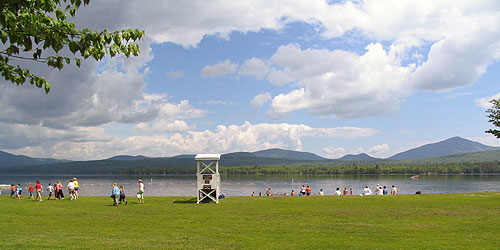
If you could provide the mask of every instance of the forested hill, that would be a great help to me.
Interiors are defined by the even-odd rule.
[[[12,154],[2,151],[0,151],[0,167],[3,166],[17,166],[36,165],[49,164],[63,162],[67,162],[67,160],[61,160],[49,158],[34,158],[22,155],[16,155]]]
[[[272,148],[274,149],[270,149],[254,152],[253,151],[253,155],[264,158],[279,158],[284,159],[299,160],[320,161],[329,160],[312,153],[288,150],[279,149],[277,148]]]
[[[446,140],[435,143],[428,144],[412,149],[399,153],[393,156],[388,158],[388,160],[414,160],[445,156],[453,155],[457,154],[474,152],[492,150],[499,149],[494,147],[489,146],[476,142],[459,137],[453,137]]]
[[[158,158],[142,158],[136,159],[128,157],[124,157],[93,161],[77,161],[43,165],[23,166],[0,167],[0,172],[7,173],[45,173],[49,174],[53,173],[68,174],[96,174],[131,173],[135,170],[142,172],[150,172],[171,174],[194,173],[196,170],[196,163],[194,156],[190,157],[174,156],[176,157]],[[251,153],[241,152],[222,155],[219,165],[226,167],[264,165],[283,165],[308,164],[312,164],[316,161],[304,160],[297,160],[282,158],[273,158],[259,157]]]
[[[361,153],[361,154],[354,155],[350,154],[344,156],[338,159],[338,160],[345,161],[380,161],[384,159],[376,158],[372,157],[365,153]]]
[[[326,168],[333,167],[351,167],[364,166],[368,167],[383,166],[408,166],[438,164],[467,163],[479,163],[500,161],[500,149],[484,145],[458,137],[454,137],[438,143],[429,144],[410,150],[401,153],[389,158],[392,160],[374,158],[366,154],[348,155],[336,160],[330,160],[311,153],[277,149],[272,149],[253,152],[238,152],[221,155],[220,166],[224,168],[239,167],[279,168],[284,167]],[[102,160],[86,161],[68,161],[52,159],[40,159],[23,156],[19,156],[0,151],[0,173],[65,174],[115,174],[119,173],[134,174],[152,173],[157,174],[177,174],[194,173],[196,169],[196,163],[193,155],[180,155],[172,157],[154,157],[121,155]],[[442,156],[421,158],[427,155],[433,155],[458,151],[462,153]],[[329,169],[328,173],[336,172]],[[242,170],[243,173],[252,171]],[[463,153],[470,150],[477,151]],[[277,172],[290,172],[280,170]]]

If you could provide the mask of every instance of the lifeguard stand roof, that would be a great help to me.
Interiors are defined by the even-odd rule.
[[[221,154],[198,154],[195,156],[195,160],[220,160]]]

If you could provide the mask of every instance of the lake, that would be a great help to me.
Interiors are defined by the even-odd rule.
[[[500,192],[500,175],[437,175],[421,176],[417,179],[412,179],[408,176],[400,176],[396,175],[380,176],[365,175],[361,176],[316,176],[298,175],[294,176],[272,175],[259,175],[255,176],[243,175],[236,176],[221,176],[222,182],[222,192],[227,196],[249,196],[252,192],[265,194],[266,189],[270,187],[273,193],[289,193],[293,189],[297,194],[302,184],[311,186],[313,193],[318,193],[320,189],[324,190],[325,195],[332,195],[337,187],[341,189],[353,187],[353,194],[360,194],[364,186],[368,185],[373,190],[377,184],[388,186],[396,185],[400,190],[400,194],[410,194],[420,191],[424,193],[455,193],[478,192]],[[196,176],[150,176],[146,177],[130,176],[76,176],[80,184],[80,196],[105,196],[110,195],[113,182],[124,186],[127,196],[134,196],[137,191],[137,180],[141,177],[146,185],[145,196],[196,196]],[[34,183],[38,179],[44,187],[44,195],[47,195],[45,188],[49,182],[53,184],[59,179],[65,187],[72,176],[34,175],[0,175],[0,184],[20,183],[25,188],[30,182]],[[9,194],[10,190],[2,187],[2,194]],[[27,190],[23,188],[23,194],[27,194]],[[65,188],[65,196],[68,190]]]

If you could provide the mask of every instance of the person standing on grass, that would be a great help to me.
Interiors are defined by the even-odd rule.
[[[388,191],[386,186],[383,186],[383,195],[388,195]]]
[[[144,203],[144,196],[145,186],[142,181],[141,179],[138,180],[139,188],[138,192],[139,194],[139,203]]]
[[[59,199],[63,199],[64,201],[63,187],[61,182],[59,181],[61,180],[57,180],[56,189],[56,193],[57,195],[55,196]]]
[[[322,196],[324,195],[323,189],[320,189],[319,195]]]
[[[18,183],[16,192],[16,196],[19,200],[20,199],[22,198],[22,188],[21,184]]]
[[[271,188],[268,188],[266,191],[266,196],[271,196],[272,195],[271,190]]]
[[[53,198],[54,187],[50,184],[52,183],[49,183],[47,187],[47,191],[49,192],[48,200],[51,200],[49,199]]]
[[[346,196],[348,195],[348,190],[346,186],[343,192],[343,195]]]
[[[72,200],[76,199],[75,196],[75,186],[73,182],[73,178],[72,180],[71,178],[67,186],[70,197],[71,197],[70,200]]]
[[[55,198],[60,199],[60,198],[58,190],[58,186],[59,185],[55,184],[53,186],[55,197]]]
[[[32,184],[33,183],[29,183],[29,188],[28,186],[29,193],[29,197],[30,199],[34,199],[33,192],[34,194],[34,188]]]
[[[351,186],[350,191],[349,193],[351,197],[353,194],[353,190]]]
[[[377,195],[383,195],[383,190],[382,186],[378,186],[378,188],[376,194]]]
[[[292,189],[290,194],[291,196],[295,196],[295,193],[293,189]]]
[[[16,191],[16,186],[13,184],[11,184],[11,196],[10,194],[11,198],[15,197]]]
[[[75,186],[74,193],[75,199],[79,198],[78,197],[79,187],[79,182],[78,182],[76,177],[74,177],[73,180],[73,182]]]
[[[339,187],[337,187],[334,195],[338,196],[342,196],[340,195],[342,194]]]
[[[42,197],[41,194],[42,190],[42,186],[39,181],[40,180],[36,180],[35,188],[37,196],[36,195],[36,199],[39,199],[37,200],[42,201]]]
[[[306,189],[306,195],[309,196],[310,196],[311,192],[311,189],[309,185],[308,185]]]
[[[300,193],[302,194],[302,196],[306,195],[306,189],[305,185],[302,185]]]
[[[394,186],[396,185],[392,185],[391,194],[392,195],[397,195],[399,193],[399,189]]]
[[[114,202],[113,206],[118,206],[118,198],[120,194],[120,191],[117,185],[117,183],[114,183],[113,186],[111,196],[112,199],[113,197]]]
[[[126,203],[124,204],[128,204],[128,203],[125,198],[126,197],[124,189],[123,185],[122,187],[121,185],[119,189],[120,193],[119,203],[120,205],[122,201]]]
[[[371,190],[367,185],[363,191],[363,195],[372,195],[372,191]]]

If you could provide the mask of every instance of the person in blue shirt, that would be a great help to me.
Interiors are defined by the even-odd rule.
[[[117,183],[115,183],[114,182],[112,191],[111,196],[112,199],[113,197],[114,202],[113,206],[118,206],[118,198],[120,195],[120,191],[117,185]]]
[[[21,199],[22,197],[22,188],[21,184],[18,184],[17,190],[16,191],[16,195],[18,199]]]

